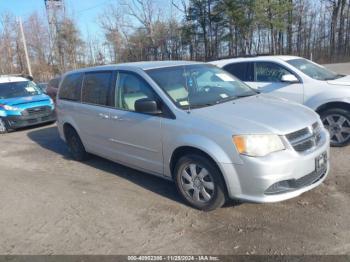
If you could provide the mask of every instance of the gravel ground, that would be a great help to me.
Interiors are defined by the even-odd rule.
[[[210,213],[200,212],[185,205],[180,199],[172,183],[96,157],[85,163],[79,163],[71,160],[64,144],[59,138],[55,124],[11,133],[0,137],[0,254],[208,254],[350,254],[350,181],[349,177],[350,163],[350,147],[331,150],[331,173],[321,186],[294,199],[274,204],[229,204],[225,207]]]

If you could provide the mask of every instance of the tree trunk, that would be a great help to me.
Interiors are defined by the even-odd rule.
[[[338,47],[337,49],[338,53],[338,57],[341,57],[344,53],[344,39],[345,21],[345,16],[344,12],[346,3],[346,0],[341,0],[340,13],[339,25],[338,36]]]
[[[289,0],[290,6],[291,4],[291,8],[288,12],[288,18],[287,35],[287,50],[288,54],[292,54],[293,36],[293,0]]]
[[[338,0],[333,2],[332,11],[331,21],[330,38],[330,57],[331,61],[334,61],[334,56],[336,53],[336,34],[338,18],[339,13],[340,3],[343,0]]]

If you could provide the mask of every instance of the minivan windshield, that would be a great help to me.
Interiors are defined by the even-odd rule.
[[[177,106],[183,109],[196,108],[205,107],[229,101],[243,97],[255,95],[257,93],[248,86],[228,73],[212,65],[201,64],[199,65],[194,65],[178,66],[154,69],[147,70],[148,75],[158,84]]]
[[[6,99],[20,97],[25,97],[38,95],[43,94],[33,81],[21,81],[19,82],[12,82],[0,83],[0,99]]]
[[[301,59],[293,59],[286,62],[288,63],[301,71],[305,74],[314,79],[319,80],[325,81],[328,80],[334,80],[343,77],[343,75],[340,75],[333,72],[323,67],[305,59],[299,58]]]

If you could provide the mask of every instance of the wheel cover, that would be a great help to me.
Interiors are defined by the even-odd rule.
[[[194,163],[190,163],[182,169],[181,178],[181,186],[186,195],[193,201],[199,203],[204,203],[208,202],[213,198],[215,186],[213,181],[214,181],[208,170]]]
[[[350,138],[350,119],[349,119],[342,115],[338,114],[331,114],[326,116],[322,119],[322,120],[325,127],[329,132],[330,134],[331,142],[335,144],[341,144],[349,140]]]
[[[6,131],[6,127],[4,122],[0,117],[0,132],[5,132]]]

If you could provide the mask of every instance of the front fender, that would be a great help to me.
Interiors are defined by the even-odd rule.
[[[167,141],[167,146],[164,147],[164,159],[165,163],[164,163],[167,168],[167,175],[170,174],[170,169],[169,165],[174,151],[178,148],[183,147],[192,147],[198,149],[202,151],[208,155],[217,163],[223,163],[230,164],[234,163],[238,164],[242,164],[242,161],[238,155],[234,146],[233,143],[227,145],[222,146],[204,136],[193,134],[187,134],[178,137],[174,140]]]
[[[222,174],[226,184],[229,194],[232,195],[234,191],[236,193],[241,191],[239,178],[234,167],[236,163],[237,164],[243,164],[242,160],[239,156],[233,144],[232,143],[221,146],[213,141],[203,136],[191,134],[187,134],[179,137],[168,146],[164,147],[165,172],[164,172],[166,176],[171,177],[170,163],[173,152],[178,148],[186,146],[201,150],[212,158],[217,164]],[[227,149],[228,146],[231,149]]]
[[[316,111],[317,111],[318,108],[328,103],[341,102],[350,104],[350,97],[348,93],[347,94],[343,94],[343,92],[332,92],[331,94],[326,92],[324,92],[312,97],[306,101],[305,100],[305,105],[311,108]]]

